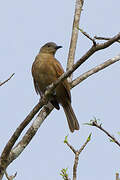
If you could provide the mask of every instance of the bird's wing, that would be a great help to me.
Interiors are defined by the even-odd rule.
[[[56,63],[54,63],[55,68],[57,77],[58,79],[64,72],[64,71],[60,63],[58,63],[60,62],[56,60]],[[66,78],[63,82],[62,80],[62,84],[64,87],[69,100],[71,101],[71,95],[70,90],[70,86]]]
[[[35,65],[39,59],[38,60],[38,56],[36,56],[35,60],[32,66],[32,70],[31,68],[33,78],[34,86],[35,90],[38,95],[39,93],[41,97],[42,94],[40,90],[37,82],[34,77],[35,77],[35,71],[36,73],[35,69]]]

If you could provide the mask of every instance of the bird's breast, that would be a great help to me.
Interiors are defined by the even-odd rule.
[[[39,61],[35,63],[34,66],[33,72],[33,76],[39,87],[40,91],[44,92],[45,91],[47,86],[49,85],[57,79],[56,74],[56,72],[54,68],[53,67],[52,63],[48,61]]]

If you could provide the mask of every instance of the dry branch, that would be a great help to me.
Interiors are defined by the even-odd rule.
[[[86,32],[79,28],[78,28],[82,34],[88,38],[88,39],[92,41],[94,46],[96,45],[96,42],[94,38],[90,37],[90,35]]]
[[[110,40],[112,38],[102,37],[94,36],[95,39],[100,40]],[[120,40],[116,41],[120,43]]]
[[[75,57],[75,53],[76,47],[78,36],[78,30],[80,19],[82,9],[84,1],[85,0],[76,0],[75,10],[73,23],[72,32],[71,40],[70,45],[68,56],[67,65],[67,70],[73,66]],[[68,79],[69,82],[73,81],[72,80],[72,74]]]
[[[36,118],[33,122],[32,124],[25,134],[22,138],[20,142],[12,149],[10,153],[9,160],[8,164],[9,164],[19,156],[30,142],[43,122],[53,109],[53,107],[49,102],[48,105],[43,107],[42,109]]]
[[[11,137],[10,139],[6,145],[1,155],[0,160],[0,180],[4,173],[4,171],[8,165],[9,164],[9,160],[7,159],[9,159],[9,155],[12,148],[17,140],[24,129],[29,123],[33,118],[38,111],[39,111],[41,105],[42,104],[38,103],[29,114],[25,119],[19,126]]]
[[[120,54],[112,58],[97,66],[84,73],[72,81],[71,86],[71,88],[75,87],[77,85],[92,75],[98,72],[111,65],[114,63],[115,63],[120,60]]]
[[[16,73],[13,73],[8,79],[1,83],[0,81],[0,86],[4,85],[4,84],[10,80],[14,75]]]

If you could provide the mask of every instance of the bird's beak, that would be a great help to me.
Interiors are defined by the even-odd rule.
[[[56,46],[56,50],[60,48],[62,48],[62,46]]]

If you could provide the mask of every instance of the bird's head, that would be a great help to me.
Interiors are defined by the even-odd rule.
[[[47,43],[43,46],[41,47],[40,52],[42,53],[53,54],[54,55],[59,48],[62,48],[62,46],[57,46],[54,42],[50,42],[48,43]]]

